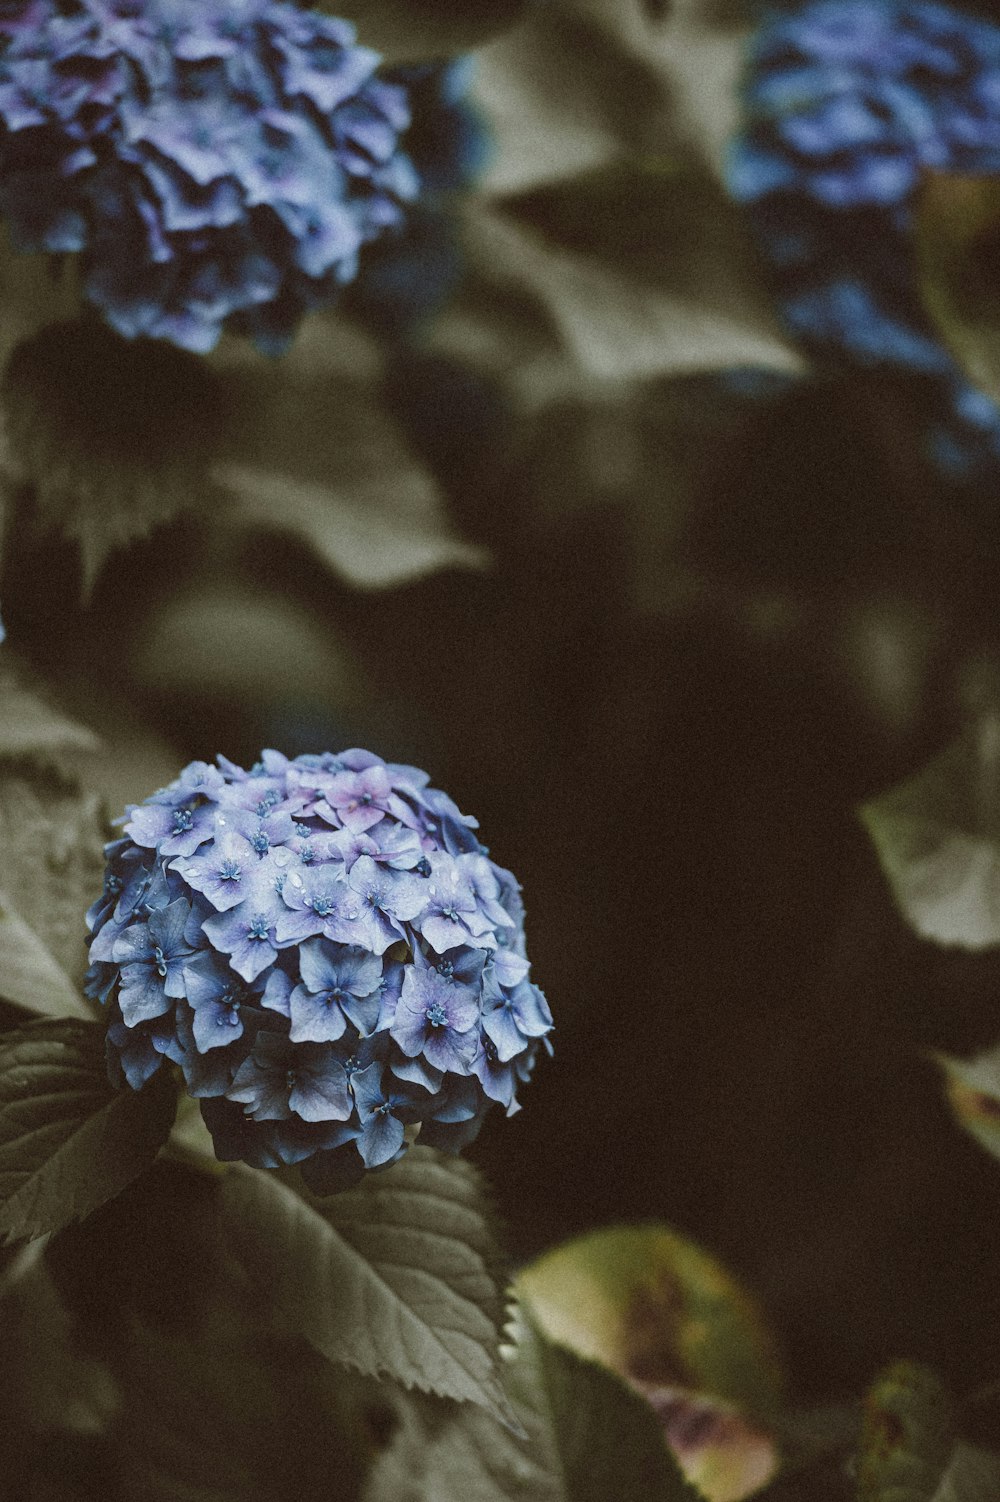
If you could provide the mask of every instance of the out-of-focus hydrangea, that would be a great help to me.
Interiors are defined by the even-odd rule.
[[[775,272],[789,326],[820,354],[915,374],[943,422],[932,436],[938,460],[962,474],[1000,458],[1000,413],[991,400],[971,386],[937,337],[920,302],[914,244],[915,202],[922,176],[929,171],[982,175],[1000,172],[1000,28],[930,0],[814,0],[793,14],[779,15],[763,26],[753,45],[745,91],[746,125],[730,156],[729,181],[733,194],[751,206],[752,221]]]
[[[405,145],[420,180],[420,194],[398,231],[382,238],[366,255],[363,276],[353,285],[352,300],[359,310],[378,320],[380,328],[404,329],[412,322],[435,312],[458,284],[462,269],[460,238],[453,203],[456,194],[474,180],[488,160],[492,142],[485,120],[468,94],[474,65],[472,58],[463,57],[444,63],[413,64],[388,70],[384,76],[405,89],[411,102],[412,122]]]
[[[223,326],[250,333],[264,348],[281,349],[304,311],[328,301],[357,275],[361,249],[401,223],[420,189],[417,173],[401,142],[412,120],[406,87],[376,74],[379,55],[356,44],[353,25],[282,0],[21,0],[0,10],[0,209],[19,248],[81,254],[83,292],[121,335],[162,338],[198,352],[212,348]]]
[[[123,837],[109,845],[105,890],[87,914],[92,936],[87,992],[109,1005],[108,1058],[112,1080],[139,1089],[167,1058],[180,1066],[222,1158],[264,1167],[302,1162],[308,1183],[323,1193],[397,1160],[418,1125],[422,1141],[454,1152],[472,1140],[494,1102],[510,1113],[553,1024],[544,995],[528,978],[521,899],[515,877],[490,861],[470,819],[413,767],[387,764],[366,750],[294,758],[269,750],[249,773],[220,756],[218,764],[192,763],[172,784],[126,812]]]

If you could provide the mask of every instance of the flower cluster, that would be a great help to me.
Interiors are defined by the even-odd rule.
[[[219,1156],[265,1167],[301,1162],[312,1187],[329,1191],[401,1156],[406,1128],[419,1126],[422,1141],[456,1151],[475,1136],[491,1103],[517,1110],[516,1087],[529,1076],[540,1040],[547,1045],[552,1018],[542,993],[529,981],[519,889],[513,875],[491,862],[474,833],[476,825],[413,767],[389,764],[364,750],[289,758],[269,750],[249,773],[220,756],[217,765],[193,763],[169,786],[126,812],[123,838],[110,844],[104,892],[87,914],[92,936],[88,993],[110,1004],[108,1055],[112,1080],[139,1089],[167,1058],[181,1067],[190,1094],[198,1099]]]
[[[0,13],[0,208],[20,248],[81,253],[83,292],[120,334],[164,338],[196,352],[211,349],[224,326],[250,333],[265,349],[283,346],[303,312],[328,300],[357,275],[361,248],[401,223],[420,183],[400,140],[411,123],[407,90],[377,75],[378,55],[356,44],[352,25],[284,0],[20,0]]]
[[[951,410],[950,422],[936,437],[937,456],[960,469],[1000,457],[1000,414],[990,400],[971,387],[936,336],[921,303],[914,248],[914,207],[922,176],[929,171],[984,175],[1000,171],[1000,28],[929,0],[815,0],[792,15],[781,15],[762,28],[754,44],[745,94],[747,123],[731,154],[729,181],[735,196],[751,205],[752,220],[774,269],[788,324],[821,353],[919,375],[939,409]]]

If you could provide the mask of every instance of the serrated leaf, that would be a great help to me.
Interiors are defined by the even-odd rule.
[[[948,1101],[959,1124],[995,1157],[1000,1158],[1000,1044],[967,1061],[943,1054],[935,1055],[945,1072]]]
[[[85,912],[101,889],[104,862],[102,853],[106,827],[100,800],[93,794],[83,794],[78,787],[42,777],[28,778],[5,776],[0,766],[0,885],[11,897],[17,912],[75,984],[80,982],[86,965]]]
[[[721,1398],[753,1414],[773,1419],[782,1406],[782,1382],[774,1343],[753,1300],[712,1257],[664,1225],[600,1228],[542,1255],[519,1274],[516,1287],[546,1334],[584,1356],[602,1362],[625,1377],[654,1387],[679,1388]]]
[[[0,998],[35,1013],[55,1018],[64,1017],[92,1020],[92,1012],[85,999],[34,931],[16,911],[4,892],[0,889]]]
[[[990,714],[911,778],[862,806],[859,813],[874,843],[885,874],[904,917],[922,937],[942,943],[977,950],[1000,944],[1000,719]]]
[[[149,533],[183,508],[205,500],[210,488],[205,477],[211,444],[218,427],[217,392],[204,361],[163,341],[124,339],[90,314],[48,326],[15,348],[4,370],[0,386],[11,474],[32,490],[40,525],[74,540],[80,549],[84,596],[88,596],[107,555]]]
[[[0,656],[0,886],[6,944],[0,948],[0,993],[18,1004],[52,1015],[92,1016],[76,990],[86,965],[84,913],[100,889],[106,824],[98,796],[81,789],[80,777],[97,759],[100,741],[88,728],[71,719],[36,692],[18,662],[4,649]],[[38,997],[32,1001],[32,987],[37,987]]]
[[[305,543],[325,565],[356,588],[385,589],[445,568],[483,568],[485,553],[460,539],[451,529],[435,481],[409,451],[379,397],[382,358],[373,342],[341,320],[317,316],[304,323],[291,350],[278,366],[242,346],[224,343],[213,359],[225,385],[233,420],[221,437],[212,476],[230,503],[220,514],[220,521],[243,532],[285,532]]]
[[[923,183],[917,201],[915,238],[922,300],[938,335],[974,385],[1000,402],[1000,301],[997,296],[996,255],[1000,237],[1000,186],[994,177],[928,173]]]
[[[503,1296],[496,1274],[497,1258],[478,1176],[469,1165],[417,1146],[385,1173],[369,1174],[358,1187],[323,1201],[308,1201],[272,1175],[236,1166],[223,1181],[223,1204],[232,1249],[272,1298],[280,1327],[304,1336],[328,1359],[373,1377],[389,1377],[405,1386],[485,1407],[505,1417],[510,1412],[496,1373]]]
[[[143,1091],[115,1090],[106,1079],[103,1029],[95,1024],[67,1020],[41,1022],[0,1037],[0,1235],[7,1240],[29,1238],[55,1230],[85,1215],[118,1193],[152,1162],[169,1134],[176,1107],[176,1089],[166,1069],[161,1070]]]
[[[953,1406],[935,1373],[917,1363],[901,1361],[890,1366],[875,1382],[865,1398],[858,1466],[858,1502],[933,1502],[954,1450]]]
[[[517,1320],[517,1343],[506,1370],[508,1392],[525,1432],[520,1436],[504,1429],[482,1412],[469,1410],[429,1431],[411,1422],[373,1473],[365,1502],[524,1502],[604,1502],[620,1498],[635,1502],[697,1502],[700,1494],[685,1481],[668,1450],[652,1410],[615,1375],[548,1340],[523,1317]]]

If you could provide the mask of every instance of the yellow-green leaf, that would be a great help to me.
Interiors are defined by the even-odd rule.
[[[925,181],[918,200],[916,242],[921,290],[924,304],[938,334],[973,383],[995,399],[1000,401],[1000,283],[996,274],[1000,244],[1000,179],[992,176],[964,176],[932,172]]]
[[[955,1447],[952,1410],[947,1393],[934,1373],[917,1363],[902,1361],[895,1363],[878,1377],[865,1398],[858,1470],[858,1502],[930,1502],[935,1497]]]
[[[967,1061],[943,1054],[935,1055],[945,1072],[947,1098],[958,1123],[995,1157],[1000,1158],[1000,1044]]]
[[[545,1254],[521,1273],[516,1286],[548,1336],[640,1383],[713,1395],[765,1420],[781,1408],[781,1377],[775,1349],[754,1302],[712,1257],[664,1225],[598,1229]]]

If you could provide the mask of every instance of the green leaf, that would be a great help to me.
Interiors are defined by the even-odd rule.
[[[954,1450],[954,1432],[951,1402],[937,1377],[930,1370],[916,1363],[901,1361],[890,1366],[875,1382],[865,1398],[858,1468],[858,1502],[933,1502]]]
[[[578,372],[592,381],[617,381],[748,367],[798,375],[805,368],[800,354],[780,330],[738,211],[707,178],[673,171],[667,163],[615,166],[493,207],[471,205],[465,215],[468,253],[485,278],[534,300],[543,318],[546,314]]]
[[[0,1494],[7,1502],[45,1502],[97,1494],[96,1490],[85,1491],[87,1480],[94,1487],[94,1455],[117,1405],[119,1395],[106,1365],[84,1346],[74,1321],[61,1301],[36,1243],[29,1249],[21,1249],[0,1293],[0,1346],[4,1379],[0,1389],[0,1433],[3,1437]]]
[[[176,1106],[176,1092],[168,1070],[162,1069],[142,1092],[113,1089],[106,1077],[103,1030],[99,1025],[68,1020],[40,1022],[0,1037],[0,1235],[6,1239],[29,1238],[59,1229],[117,1194],[152,1162],[170,1132]]]
[[[135,1320],[113,1366],[125,1399],[111,1437],[116,1449],[123,1497],[162,1502],[357,1502],[371,1442],[363,1427],[364,1417],[333,1384],[334,1370],[303,1342],[274,1342],[254,1327],[258,1290],[236,1278],[228,1298],[217,1301],[196,1331],[171,1331]]]
[[[938,334],[974,385],[1000,402],[1000,289],[996,273],[997,251],[1000,244],[1000,185],[996,178],[930,173],[925,179],[917,202],[916,243],[921,291],[924,305]]]
[[[687,1480],[710,1502],[741,1502],[774,1479],[780,1469],[781,1457],[776,1437],[745,1416],[737,1407],[716,1397],[668,1385],[645,1383],[633,1379],[630,1384],[650,1405],[659,1420],[664,1438]]]
[[[933,1502],[994,1502],[1000,1494],[1000,1454],[959,1441],[956,1445],[939,1487],[934,1494]]]
[[[280,1327],[305,1337],[329,1360],[374,1377],[390,1377],[404,1386],[483,1406],[506,1417],[509,1411],[497,1374],[499,1331],[503,1309],[496,1250],[478,1176],[469,1165],[417,1146],[387,1172],[367,1175],[358,1187],[323,1201],[305,1199],[273,1175],[236,1166],[223,1180],[223,1202],[232,1248],[273,1300]]]
[[[602,1362],[629,1379],[654,1386],[683,1388],[715,1396],[770,1420],[782,1407],[782,1383],[774,1344],[752,1299],[713,1258],[666,1226],[654,1225],[606,1228],[583,1235],[543,1255],[519,1274],[516,1287],[546,1334],[584,1356]]]
[[[552,0],[531,6],[521,25],[480,51],[472,95],[486,114],[495,149],[484,173],[486,189],[502,192],[557,180],[578,171],[655,150],[687,165],[708,168],[721,181],[726,153],[740,122],[739,84],[745,64],[746,29],[732,22],[740,0],[664,0],[665,18],[648,19],[639,0]]]
[[[0,998],[30,1011],[52,1017],[67,1017],[90,1020],[93,1014],[86,1001],[38,936],[16,911],[4,892],[0,889]]]
[[[0,1298],[0,1337],[6,1381],[0,1392],[0,1432],[27,1432],[37,1435],[56,1430],[67,1430],[82,1434],[98,1434],[104,1429],[115,1407],[116,1393],[107,1366],[78,1339],[73,1318],[64,1305],[43,1258],[35,1256],[9,1279]]]
[[[526,0],[321,0],[319,7],[356,22],[360,42],[377,49],[390,62],[436,59],[481,45],[488,37],[512,24],[525,9]]]
[[[100,892],[104,867],[103,846],[106,830],[102,807],[96,795],[82,792],[78,786],[62,784],[46,776],[4,776],[0,766],[0,883],[13,907],[75,985],[80,985],[86,965],[86,933],[84,916],[89,905]]]
[[[934,1055],[945,1072],[947,1098],[958,1123],[995,1157],[1000,1158],[1000,1044],[967,1061],[940,1053]]]
[[[508,1392],[525,1433],[512,1433],[479,1411],[466,1410],[449,1421],[424,1426],[411,1410],[397,1441],[374,1470],[365,1502],[525,1502],[604,1502],[620,1498],[635,1502],[697,1502],[700,1494],[685,1481],[666,1446],[653,1411],[614,1374],[549,1341],[522,1316],[516,1321],[516,1348],[511,1353],[506,1375]]]
[[[90,730],[65,716],[34,691],[29,678],[4,648],[0,655],[0,882],[4,944],[0,946],[0,996],[29,1008],[54,1015],[92,1016],[76,989],[86,965],[83,914],[100,890],[106,829],[99,797],[82,789],[80,779],[88,763],[96,762],[100,741]]]
[[[81,755],[96,753],[100,741],[88,728],[70,719],[27,686],[14,658],[6,648],[0,656],[0,763],[27,761],[38,767],[54,767],[65,771],[68,758],[75,763]]]
[[[870,835],[900,910],[919,935],[936,942],[976,950],[1000,944],[1000,717],[990,714],[913,777],[862,806],[859,813]]]
[[[316,316],[304,323],[290,352],[278,364],[241,344],[223,342],[211,361],[223,383],[232,420],[221,433],[212,478],[229,504],[219,509],[219,523],[245,534],[284,532],[308,546],[322,563],[353,586],[372,589],[391,587],[448,567],[481,568],[487,560],[483,551],[461,540],[451,529],[441,494],[429,471],[414,457],[381,400],[382,356],[374,341],[336,316]]]
[[[44,1261],[72,1318],[77,1346],[97,1352],[118,1393],[109,1439],[121,1481],[115,1497],[161,1502],[354,1502],[370,1443],[339,1396],[345,1377],[302,1341],[276,1341],[262,1316],[260,1287],[228,1253],[223,1239],[217,1182],[161,1157],[147,1172],[83,1221],[64,1228],[45,1246]]]
[[[0,390],[5,415],[10,470],[17,480],[31,488],[41,525],[75,541],[80,549],[85,597],[89,594],[107,554],[144,536],[182,509],[204,500],[210,489],[204,476],[219,417],[216,389],[205,361],[161,341],[123,339],[91,314],[47,326],[15,349],[5,369]]]
[[[612,36],[600,20],[579,7],[535,3],[521,24],[479,52],[471,86],[472,99],[488,124],[492,152],[484,167],[482,187],[491,194],[515,192],[547,183],[642,152],[659,135],[654,126],[663,124],[664,102],[659,83],[647,59]]]

